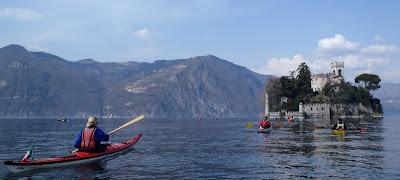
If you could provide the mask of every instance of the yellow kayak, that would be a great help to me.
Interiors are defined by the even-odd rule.
[[[345,130],[333,130],[330,132],[334,135],[345,135]]]

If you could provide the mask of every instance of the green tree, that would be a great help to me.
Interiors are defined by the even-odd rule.
[[[267,80],[266,93],[268,94],[268,98],[269,106],[270,111],[279,111],[281,107],[280,108],[280,103],[282,96],[282,88],[280,83],[280,79],[276,78],[271,78]]]
[[[360,87],[357,88],[357,93],[358,97],[357,95],[358,102],[362,103],[365,106],[369,106],[371,105],[371,101],[373,97],[370,93],[366,88],[360,86]]]
[[[381,113],[383,112],[382,107],[382,106],[379,99],[375,98],[374,97],[371,101],[371,107],[374,113],[375,112]]]
[[[329,103],[329,97],[323,94],[318,94],[310,98],[310,102],[313,103]]]
[[[293,98],[295,97],[294,86],[295,82],[293,81],[295,80],[290,77],[286,76],[282,76],[279,80],[282,91],[282,96],[284,96],[289,98]]]
[[[309,67],[304,63],[305,62],[301,63],[297,69],[297,75],[295,81],[295,88],[296,98],[296,103],[299,103],[300,101],[304,102],[308,102],[313,93],[311,86],[311,73]]]
[[[380,82],[381,80],[379,76],[374,74],[369,74],[366,73],[359,75],[355,78],[355,82],[358,83],[362,83],[364,84],[364,88],[368,90],[368,91],[372,90],[376,90],[380,88]]]
[[[287,102],[282,104],[282,108],[284,109],[293,111],[298,110],[298,106],[299,102],[308,102],[310,98],[314,96],[313,92],[311,88],[311,75],[310,68],[305,64],[307,63],[301,63],[298,68],[294,71],[290,71],[290,76],[284,76],[280,78],[280,82],[282,91],[282,96],[284,97],[288,97]]]
[[[338,84],[332,84],[328,83],[324,88],[323,90],[323,94],[328,97],[329,97],[329,102],[332,103],[350,103],[354,104],[359,102],[359,98],[360,98],[357,87],[351,85],[351,83],[347,82],[342,82]],[[370,99],[366,98],[367,102]]]
[[[304,61],[303,63],[301,63],[297,69],[297,74],[296,78],[295,83],[296,92],[305,96],[308,94],[312,93],[311,84],[311,72],[308,66]]]
[[[279,80],[281,88],[282,97],[286,97],[287,98],[287,102],[283,102],[281,105],[281,109],[292,110],[294,110],[298,105],[294,104],[296,103],[292,101],[294,100],[292,99],[296,98],[295,84],[295,80],[293,76],[282,76]]]

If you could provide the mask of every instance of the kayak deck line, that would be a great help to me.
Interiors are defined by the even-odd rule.
[[[125,142],[120,143],[108,144],[106,151],[98,153],[94,152],[95,153],[87,152],[75,152],[70,155],[64,156],[59,157],[45,158],[34,160],[29,160],[25,161],[19,160],[12,160],[4,161],[4,165],[11,171],[15,173],[17,172],[28,171],[36,169],[49,168],[66,166],[79,164],[83,164],[96,161],[110,156],[115,155],[126,150],[131,146],[137,143],[143,134],[139,134]]]

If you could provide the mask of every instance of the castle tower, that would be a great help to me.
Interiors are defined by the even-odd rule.
[[[302,102],[299,102],[299,111],[297,112],[302,113],[304,112],[304,107]]]
[[[266,90],[265,95],[265,112],[264,112],[266,116],[269,116],[269,107],[268,94]]]
[[[334,77],[343,77],[344,62],[335,62],[337,61],[331,63],[331,68],[332,72],[334,75]]]

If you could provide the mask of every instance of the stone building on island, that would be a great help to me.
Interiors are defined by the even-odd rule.
[[[325,85],[329,83],[333,84],[335,83],[339,83],[344,80],[343,73],[344,66],[344,62],[333,62],[329,65],[331,65],[331,72],[329,73],[325,73],[315,74],[311,76],[311,88],[312,88],[314,92],[321,92],[325,86]]]
[[[300,120],[307,119],[330,119],[333,117],[343,117],[358,118],[373,113],[371,108],[367,108],[360,103],[358,104],[341,104],[319,103],[299,103],[298,111],[288,111],[282,110],[279,112],[270,112],[268,102],[268,94],[266,94],[266,102],[265,114],[272,118],[272,119],[285,118],[292,116]],[[344,67],[344,62],[333,62],[330,64],[331,68],[331,72],[327,73],[323,73],[311,75],[311,87],[314,92],[321,93],[324,87],[329,83],[332,85],[344,81],[343,73]]]

